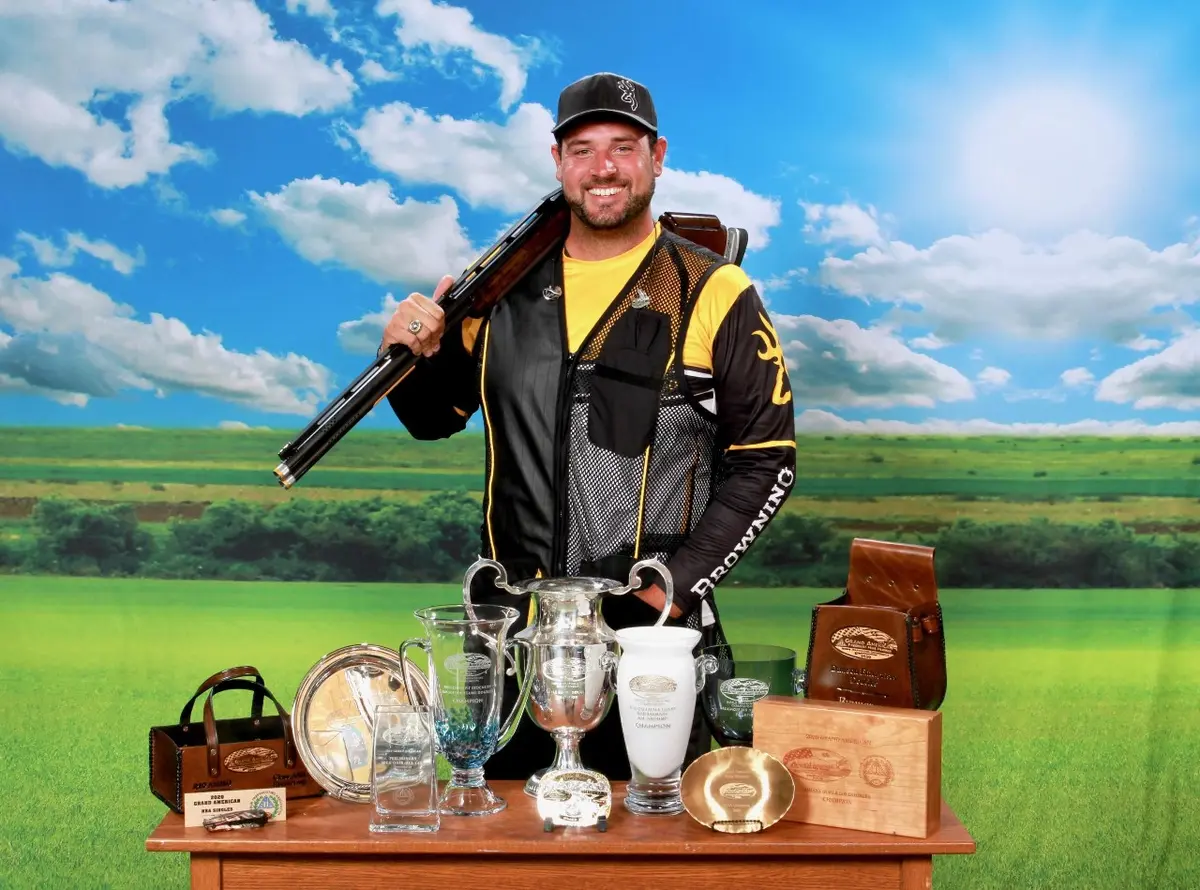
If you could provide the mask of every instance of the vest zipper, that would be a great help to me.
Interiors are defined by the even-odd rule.
[[[553,546],[553,559],[552,576],[566,576],[566,516],[567,494],[569,487],[567,476],[567,457],[569,452],[566,435],[570,414],[570,387],[577,355],[566,351],[566,336],[564,328],[564,357],[561,368],[556,411],[553,482],[556,503],[552,536]]]
[[[552,548],[549,574],[553,577],[566,576],[566,508],[569,485],[566,477],[568,448],[565,430],[569,426],[570,410],[569,400],[570,387],[577,356],[570,351],[569,334],[566,316],[566,298],[562,256],[561,252],[556,255],[553,267],[554,283],[561,290],[558,305],[560,347],[563,358],[560,368],[560,377],[555,410],[555,429],[553,446],[554,460],[552,484],[555,495],[555,508],[551,544]]]

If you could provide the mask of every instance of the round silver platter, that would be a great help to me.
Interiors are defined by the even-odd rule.
[[[309,671],[299,685],[292,710],[292,726],[298,752],[310,775],[334,798],[364,804],[371,801],[372,730],[374,710],[377,705],[421,704],[427,702],[427,676],[410,661],[409,670],[416,687],[413,702],[408,695],[398,653],[386,647],[364,643],[343,647],[322,657]]]

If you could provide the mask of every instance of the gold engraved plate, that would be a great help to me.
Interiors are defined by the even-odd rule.
[[[685,809],[691,817],[704,826],[723,833],[752,833],[762,831],[778,822],[792,805],[796,784],[784,764],[770,754],[750,747],[732,746],[711,751],[696,759],[682,775],[681,793]]]
[[[607,778],[601,773],[586,769],[550,769],[542,777],[538,785],[537,800],[538,815],[542,818],[545,831],[551,831],[554,826],[571,827],[596,827],[601,831],[605,831],[611,810],[611,786]]]

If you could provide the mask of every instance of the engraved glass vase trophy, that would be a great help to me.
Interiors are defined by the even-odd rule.
[[[436,763],[436,740],[431,713],[428,708],[407,704],[377,706],[374,713],[371,764],[371,797],[374,812],[368,829],[373,832],[437,831],[440,827],[437,768]]]
[[[398,649],[408,689],[417,689],[406,653],[410,647],[424,648],[428,665],[428,706],[432,712],[439,753],[449,762],[453,772],[438,804],[440,813],[454,815],[485,815],[502,811],[508,804],[487,784],[483,768],[487,760],[510,741],[529,693],[529,677],[521,683],[518,696],[506,718],[501,722],[505,664],[515,647],[529,648],[528,641],[504,637],[519,613],[512,607],[485,605],[471,607],[455,604],[419,609],[415,614],[425,628],[425,637],[405,640]]]
[[[666,601],[655,628],[667,621],[673,601],[673,582],[666,567],[654,559],[641,560],[631,567],[626,585],[604,578],[584,577],[546,578],[509,583],[505,569],[500,563],[481,557],[466,571],[463,589],[464,603],[477,610],[484,606],[470,606],[472,579],[485,568],[496,572],[495,588],[519,596],[534,595],[538,613],[529,626],[514,636],[530,643],[529,659],[519,671],[524,682],[532,681],[527,707],[532,720],[551,734],[557,746],[553,763],[535,772],[526,782],[525,793],[537,797],[542,777],[549,771],[584,771],[579,755],[579,746],[586,733],[598,726],[610,708],[616,685],[617,637],[601,616],[602,597],[622,595],[637,589],[640,573],[649,567],[664,580]]]
[[[804,672],[796,667],[796,652],[790,648],[753,643],[723,643],[703,648],[700,653],[700,666],[703,676],[703,686],[700,693],[702,709],[709,727],[720,746],[751,746],[753,742],[753,707],[755,702],[766,696],[796,696],[803,692]]]
[[[704,681],[700,657],[691,654],[701,638],[701,632],[687,627],[653,626],[626,628],[616,632],[621,651],[617,674],[617,694],[623,735],[631,767],[631,774],[624,803],[627,810],[639,814],[676,814],[684,811],[681,789],[681,775],[694,716],[697,696]]]

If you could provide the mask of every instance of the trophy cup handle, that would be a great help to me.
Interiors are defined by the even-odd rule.
[[[660,561],[653,559],[644,559],[635,563],[630,569],[627,586],[614,592],[621,594],[627,593],[637,587],[640,580],[640,572],[646,568],[651,568],[662,578],[665,584],[665,601],[662,612],[653,626],[657,627],[664,625],[669,616],[673,603],[673,579],[668,569]]]
[[[411,664],[407,657],[406,652],[409,647],[415,646],[420,648],[425,652],[427,663],[429,659],[430,644],[427,639],[421,638],[411,638],[402,642],[398,651],[406,693],[410,702],[417,706],[430,707],[431,703],[428,699],[431,695],[431,684],[426,687],[426,700],[420,701],[416,692],[418,685],[414,683],[411,670],[415,670],[415,666]]]
[[[533,663],[534,652],[531,642],[527,638],[512,637],[505,643],[505,654],[515,665],[516,661],[508,652],[512,647],[521,647],[525,652],[525,670],[517,670],[519,686],[517,699],[500,729],[495,752],[502,751],[514,735],[519,722],[516,718],[525,710],[535,673],[530,667]]]
[[[718,662],[714,655],[709,654],[695,657],[695,691],[698,695],[703,690],[707,675],[714,672],[718,669]]]
[[[483,557],[479,557],[468,569],[464,576],[463,587],[463,602],[468,608],[468,613],[473,620],[475,616],[471,610],[472,605],[470,592],[473,579],[476,574],[483,569],[489,568],[495,571],[497,575],[495,586],[515,595],[521,595],[522,591],[509,585],[506,571],[502,564],[494,560]]]

